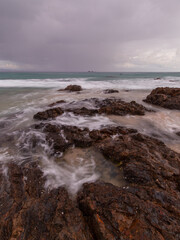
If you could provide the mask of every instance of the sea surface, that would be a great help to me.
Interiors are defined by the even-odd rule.
[[[155,87],[180,87],[180,73],[121,73],[105,72],[101,73],[93,72],[80,73],[82,72],[70,73],[52,73],[46,72],[42,73],[12,72],[0,72],[0,161],[3,165],[3,171],[6,171],[6,166],[9,161],[15,161],[20,163],[26,161],[38,161],[47,179],[46,186],[50,188],[61,186],[65,186],[72,194],[76,193],[83,183],[93,181],[100,179],[118,185],[123,185],[123,177],[121,173],[117,173],[118,169],[113,165],[107,161],[98,153],[91,149],[81,149],[73,148],[69,150],[62,156],[60,160],[54,157],[50,154],[51,150],[46,143],[45,136],[36,131],[32,126],[35,122],[32,116],[39,111],[47,109],[49,104],[61,100],[66,100],[67,104],[73,108],[78,100],[79,107],[85,106],[92,107],[89,102],[83,102],[82,100],[94,97],[103,98],[111,97],[120,98],[126,101],[134,100],[156,111],[148,113],[144,116],[98,116],[88,117],[76,116],[71,113],[66,113],[51,122],[55,124],[71,125],[81,127],[87,127],[91,129],[97,129],[111,125],[117,125],[135,128],[140,132],[150,136],[154,136],[165,142],[167,146],[180,153],[180,138],[176,134],[180,129],[180,111],[169,110],[147,104],[142,101]],[[75,93],[59,92],[57,90],[62,89],[71,84],[82,85],[83,91],[79,94]],[[32,147],[32,140],[33,136],[39,139],[39,147],[35,151]],[[104,89],[117,89],[120,93],[110,94],[104,94]]]

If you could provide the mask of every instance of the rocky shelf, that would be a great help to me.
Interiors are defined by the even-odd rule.
[[[42,121],[37,123],[32,127],[41,133],[45,134],[47,142],[52,149],[52,154],[58,155],[63,153],[73,146],[82,148],[91,147],[102,153],[106,159],[122,169],[126,186],[119,187],[103,182],[85,183],[76,196],[72,197],[64,187],[53,189],[44,188],[46,179],[37,161],[26,161],[19,164],[15,162],[0,163],[0,239],[5,240],[59,240],[144,240],[180,240],[180,154],[170,149],[161,141],[139,133],[135,130],[119,126],[114,127],[110,126],[99,130],[91,130],[74,126],[56,125],[50,122],[44,121],[61,115],[65,111],[72,111],[78,115],[84,114],[89,115],[100,113],[113,114],[117,112],[136,113],[143,115],[146,110],[143,106],[133,102],[127,104],[120,100],[108,99],[102,100],[94,99],[95,109],[81,109],[69,110],[61,108],[50,109],[36,114],[34,118]],[[38,140],[34,136],[31,140],[33,148],[38,144]],[[118,108],[123,104],[122,110]]]

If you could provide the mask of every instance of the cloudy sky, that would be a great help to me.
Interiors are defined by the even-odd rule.
[[[90,70],[101,71],[180,71],[180,0],[26,0],[0,0],[0,70],[62,71],[86,71]]]

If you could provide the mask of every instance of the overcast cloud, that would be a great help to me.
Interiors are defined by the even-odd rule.
[[[27,0],[0,0],[0,69],[15,70],[56,71],[86,71],[90,70],[101,71],[180,71],[180,0]]]

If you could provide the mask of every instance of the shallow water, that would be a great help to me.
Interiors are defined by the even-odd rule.
[[[100,179],[114,184],[118,186],[124,186],[125,184],[121,170],[106,160],[101,154],[96,152],[92,149],[81,149],[73,148],[69,150],[63,156],[52,156],[51,149],[46,142],[46,138],[44,134],[30,127],[37,122],[33,120],[33,115],[39,111],[47,109],[48,105],[59,100],[64,100],[67,102],[60,106],[75,108],[82,107],[93,108],[92,102],[88,101],[84,101],[84,99],[95,98],[106,98],[113,97],[128,101],[134,100],[156,111],[150,112],[143,116],[94,116],[90,117],[76,116],[71,113],[66,113],[50,122],[60,125],[72,125],[80,127],[88,127],[90,130],[97,129],[110,125],[117,125],[129,127],[137,129],[141,133],[158,138],[175,151],[180,152],[180,137],[175,134],[180,130],[180,112],[161,108],[145,104],[142,100],[150,93],[151,89],[157,86],[173,86],[180,87],[180,77],[176,76],[173,82],[171,77],[164,76],[163,80],[154,80],[148,81],[146,76],[131,79],[128,75],[125,79],[118,79],[118,75],[111,77],[110,76],[103,79],[103,74],[100,81],[97,76],[92,80],[86,76],[77,78],[77,77],[70,78],[54,79],[23,80],[19,79],[13,80],[0,80],[0,162],[4,164],[4,170],[6,173],[6,163],[10,161],[24,162],[25,161],[38,161],[44,173],[47,177],[46,187],[50,188],[60,186],[65,186],[73,194],[77,192],[84,182],[91,182]],[[80,93],[57,92],[57,90],[73,83],[79,84],[85,89]],[[114,88],[119,90],[119,93],[111,94],[104,94],[104,88]],[[38,140],[38,146],[34,149],[33,140],[36,136]]]

